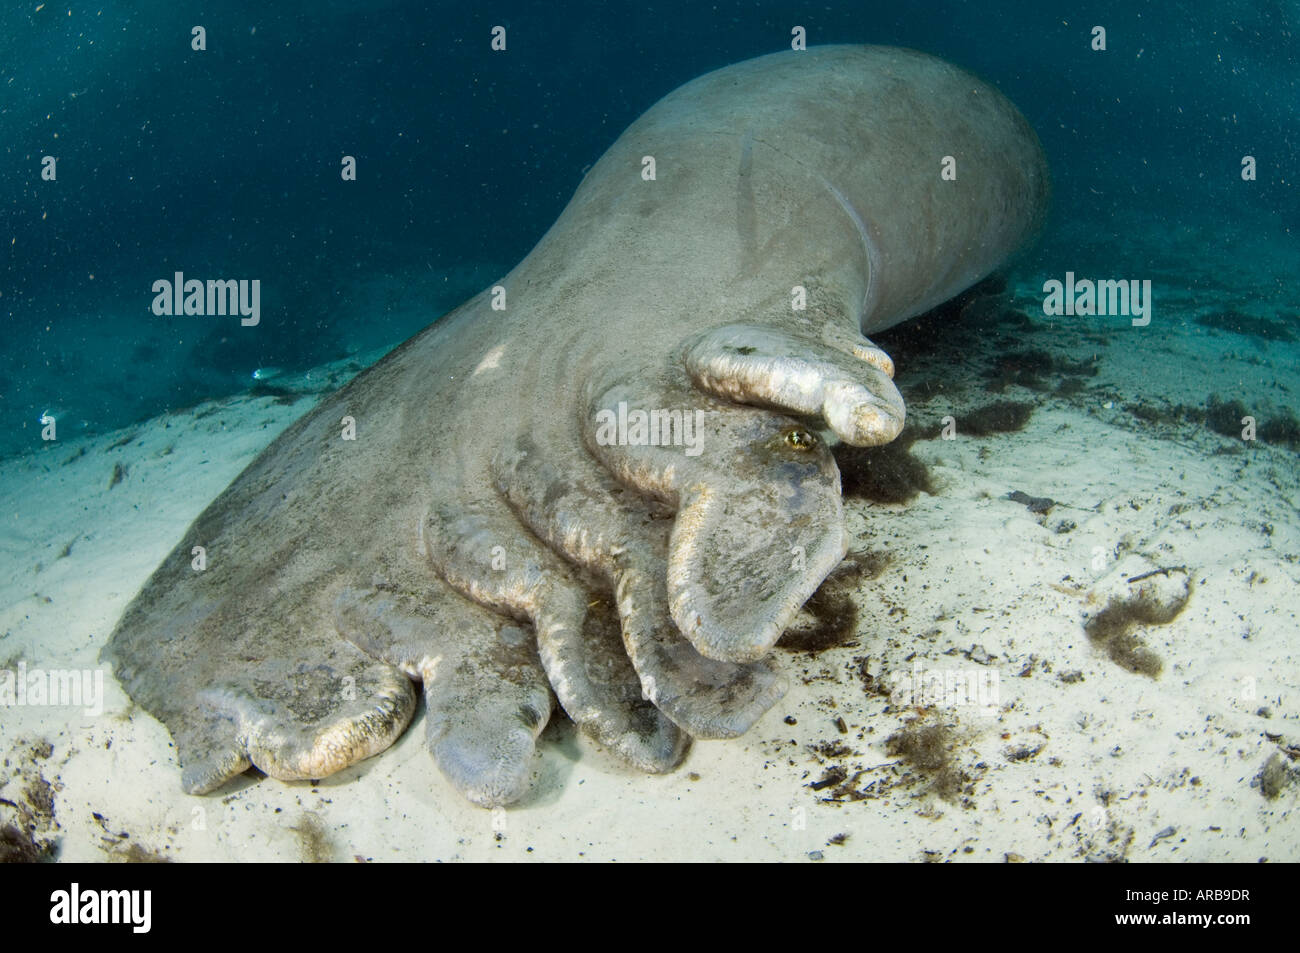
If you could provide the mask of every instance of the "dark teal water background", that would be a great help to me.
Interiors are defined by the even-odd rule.
[[[96,432],[247,387],[256,367],[302,368],[403,339],[517,262],[555,219],[587,168],[631,121],[665,93],[705,71],[788,46],[793,25],[805,26],[810,43],[861,42],[904,45],[941,55],[994,81],[1030,119],[1050,155],[1055,187],[1054,216],[1035,255],[1052,276],[1068,266],[1139,278],[1148,262],[1134,259],[1134,229],[1151,248],[1164,233],[1203,234],[1205,255],[1234,255],[1228,236],[1252,235],[1286,261],[1300,224],[1298,2],[923,3],[616,3],[224,2],[200,4],[160,0],[46,3],[25,0],[0,7],[0,454],[30,449],[39,441],[34,419],[48,406],[60,406],[82,431]],[[151,282],[179,270],[193,277],[260,277],[263,320],[255,335],[215,318],[160,318],[150,313]],[[345,153],[358,157],[359,180],[342,184],[338,162]],[[507,27],[508,52],[491,53],[489,30]],[[1241,181],[1241,157],[1257,156],[1258,181]],[[56,183],[39,177],[44,154],[58,157]],[[190,50],[190,27],[207,29],[207,52]],[[1107,51],[1089,49],[1095,24],[1107,30]]]

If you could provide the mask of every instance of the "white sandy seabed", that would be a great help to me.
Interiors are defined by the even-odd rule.
[[[390,751],[313,785],[246,776],[214,796],[184,796],[171,738],[159,722],[133,706],[105,669],[103,713],[28,704],[0,710],[0,820],[67,860],[671,860],[1279,861],[1300,859],[1300,684],[1296,615],[1300,562],[1300,456],[1290,447],[1225,438],[1191,422],[1141,420],[1129,406],[1203,405],[1210,392],[1281,407],[1292,404],[1300,344],[1212,330],[1190,320],[1208,307],[1205,290],[1163,296],[1151,327],[1129,330],[1126,319],[1063,319],[1028,343],[1098,367],[1071,396],[1010,385],[1000,397],[1034,402],[1024,429],[980,438],[960,436],[961,409],[993,399],[988,393],[910,401],[915,422],[955,413],[958,438],[918,440],[911,452],[929,466],[933,490],[901,505],[846,501],[852,549],[872,554],[852,596],[859,608],[840,644],[816,653],[777,651],[791,691],[743,739],[696,743],[680,770],[653,778],[626,770],[556,715],[543,736],[533,797],[504,813],[475,809],[450,789],[423,748],[423,712]],[[98,654],[121,612],[193,518],[309,403],[245,395],[98,438],[57,442],[1,464],[0,670],[99,669]],[[1158,659],[1158,676],[1125,669],[1083,627],[1105,607],[1132,607],[1143,592],[1177,615],[1165,622],[1132,624],[1127,658]],[[1013,489],[1060,502],[1043,515],[1005,497]],[[1016,300],[1045,329],[1037,288],[1021,285]],[[971,361],[966,392],[983,386]],[[943,371],[955,396],[963,373]],[[904,395],[914,366],[899,365]]]

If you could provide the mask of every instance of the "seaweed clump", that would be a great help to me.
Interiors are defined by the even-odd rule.
[[[52,841],[38,838],[32,830],[23,830],[13,824],[0,825],[0,863],[35,863],[53,860],[55,853],[55,846]]]
[[[1300,771],[1290,768],[1280,753],[1275,752],[1265,764],[1257,778],[1261,793],[1267,800],[1276,800],[1286,788],[1300,777]]]
[[[1223,401],[1216,395],[1211,395],[1207,401],[1205,416],[1205,425],[1214,432],[1226,437],[1240,438],[1243,426],[1241,420],[1250,414],[1244,404],[1240,400]]]
[[[978,408],[963,415],[958,420],[958,432],[970,436],[984,437],[994,434],[1019,431],[1024,429],[1032,415],[1034,407],[1029,402],[999,401]]]
[[[41,773],[38,763],[49,759],[53,752],[53,745],[44,739],[34,742],[19,738],[10,753],[3,759],[3,767],[11,771],[8,777],[0,775],[0,787],[14,791],[13,798],[0,796],[0,804],[13,812],[13,819],[0,824],[0,863],[30,863],[50,861],[57,858],[58,844],[54,834],[59,829],[55,817],[53,788]]]
[[[1260,425],[1257,433],[1260,439],[1267,443],[1286,445],[1293,449],[1300,449],[1300,422],[1290,410],[1286,410],[1282,415],[1272,418]]]
[[[777,647],[787,651],[814,654],[850,643],[856,631],[858,612],[851,595],[860,581],[874,578],[888,565],[889,557],[883,553],[855,552],[849,554],[827,577],[805,604],[796,623],[786,630],[777,643]]]
[[[927,465],[910,452],[918,435],[905,433],[891,443],[878,447],[856,447],[844,444],[837,445],[832,451],[841,474],[843,495],[881,503],[906,503],[915,498],[919,492],[934,493],[933,482]]]
[[[1035,349],[1001,355],[986,374],[989,381],[987,389],[998,392],[1013,384],[1041,392],[1048,390],[1049,386],[1042,376],[1051,372],[1053,365],[1052,357],[1047,351]]]
[[[1059,379],[1055,389],[1069,393],[1076,393],[1083,388],[1081,378],[1094,377],[1100,372],[1096,358],[1077,362],[1054,356],[1044,349],[1028,349],[999,355],[984,374],[986,382],[985,389],[991,392],[1001,393],[1007,386],[1014,385],[1039,392],[1046,392],[1053,389],[1051,382],[1046,379],[1049,375],[1056,375]],[[1066,386],[1067,379],[1073,379],[1078,383]]]
[[[923,775],[930,779],[930,789],[941,798],[950,802],[954,801],[967,782],[965,775],[953,762],[951,751],[958,739],[950,727],[936,724],[925,725],[910,724],[886,739],[885,749],[888,756],[901,758]]]
[[[1181,408],[1166,408],[1141,402],[1136,402],[1124,405],[1124,409],[1139,420],[1145,423],[1158,425],[1163,424],[1171,424],[1179,422],[1184,418]]]
[[[1243,418],[1256,415],[1239,399],[1225,400],[1217,394],[1211,394],[1203,406],[1178,404],[1165,407],[1139,402],[1125,405],[1124,409],[1142,422],[1154,425],[1173,425],[1184,423],[1206,428],[1222,436],[1238,441],[1242,439],[1244,427]],[[1300,450],[1300,421],[1290,409],[1286,409],[1258,425],[1256,435],[1264,443]]]
[[[1132,594],[1113,597],[1104,608],[1085,622],[1084,629],[1091,642],[1106,652],[1112,660],[1126,670],[1156,679],[1163,670],[1163,660],[1148,647],[1134,631],[1138,626],[1159,625],[1170,623],[1182,612],[1190,598],[1190,588],[1185,568],[1173,570],[1158,570],[1143,578],[1162,574],[1172,580],[1176,572],[1183,583],[1163,590],[1153,584],[1145,585]]]
[[[1206,327],[1270,341],[1294,342],[1297,338],[1296,334],[1283,322],[1248,314],[1234,309],[1208,312],[1195,319],[1197,324]]]

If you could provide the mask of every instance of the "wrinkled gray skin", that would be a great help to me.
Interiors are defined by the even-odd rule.
[[[388,747],[412,718],[419,681],[427,702],[428,743],[442,771],[465,796],[485,807],[511,803],[528,791],[536,739],[552,711],[552,695],[588,735],[646,772],[673,769],[694,737],[738,736],[781,696],[783,683],[763,659],[798,609],[845,553],[839,474],[818,428],[856,445],[884,444],[899,433],[905,417],[889,358],[862,336],[938,305],[992,271],[1036,228],[1047,199],[1046,164],[1033,132],[993,88],[942,61],[906,50],[842,46],[770,55],[709,74],[671,93],[631,126],[587,175],[567,209],[530,255],[503,280],[506,309],[494,310],[487,290],[407,342],[286,431],[199,517],[124,614],[106,651],[130,695],[167,725],[176,741],[187,792],[209,792],[253,765],[280,779],[320,778]],[[602,441],[599,411],[701,411],[698,450]],[[192,546],[206,547],[207,569],[191,569]],[[956,159],[956,181],[940,178],[945,155]],[[794,287],[806,288],[806,310],[792,308]],[[343,417],[355,418],[356,440],[343,440]],[[655,157],[655,180],[643,179],[643,156]]]

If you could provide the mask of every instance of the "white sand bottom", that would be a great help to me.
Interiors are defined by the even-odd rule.
[[[169,735],[105,673],[103,713],[29,704],[0,710],[0,751],[6,752],[0,823],[25,824],[69,861],[162,857],[179,860],[1075,860],[1300,860],[1295,755],[1300,755],[1300,694],[1295,595],[1300,576],[1300,457],[1286,448],[1232,442],[1191,428],[1143,428],[1119,404],[1137,393],[1190,402],[1297,364],[1295,344],[1259,348],[1230,335],[1241,353],[1206,362],[1207,330],[1127,336],[1102,351],[1101,373],[1074,402],[1019,393],[1039,404],[1025,430],[991,437],[919,441],[913,452],[931,466],[936,490],[905,505],[847,503],[852,548],[889,556],[884,569],[858,586],[851,641],[815,655],[776,653],[791,682],[790,694],[741,740],[697,743],[678,772],[650,778],[623,768],[556,715],[541,740],[537,782],[531,800],[506,812],[483,812],[459,798],[424,751],[422,712],[392,750],[314,785],[245,777],[214,796],[185,796]],[[195,516],[273,437],[310,406],[245,396],[98,439],[58,443],[0,465],[0,605],[0,668],[96,669],[98,652],[130,599]],[[1175,620],[1133,630],[1164,667],[1156,678],[1126,670],[1090,641],[1081,623],[1113,596],[1138,589],[1123,580],[1161,568],[1185,567],[1192,595]],[[997,679],[997,696],[953,707],[951,698],[886,696],[871,687],[916,671]],[[910,761],[886,740],[904,730],[936,752]],[[1011,489],[1060,501],[1043,517],[1004,497]],[[118,485],[108,487],[116,463],[126,467]]]

